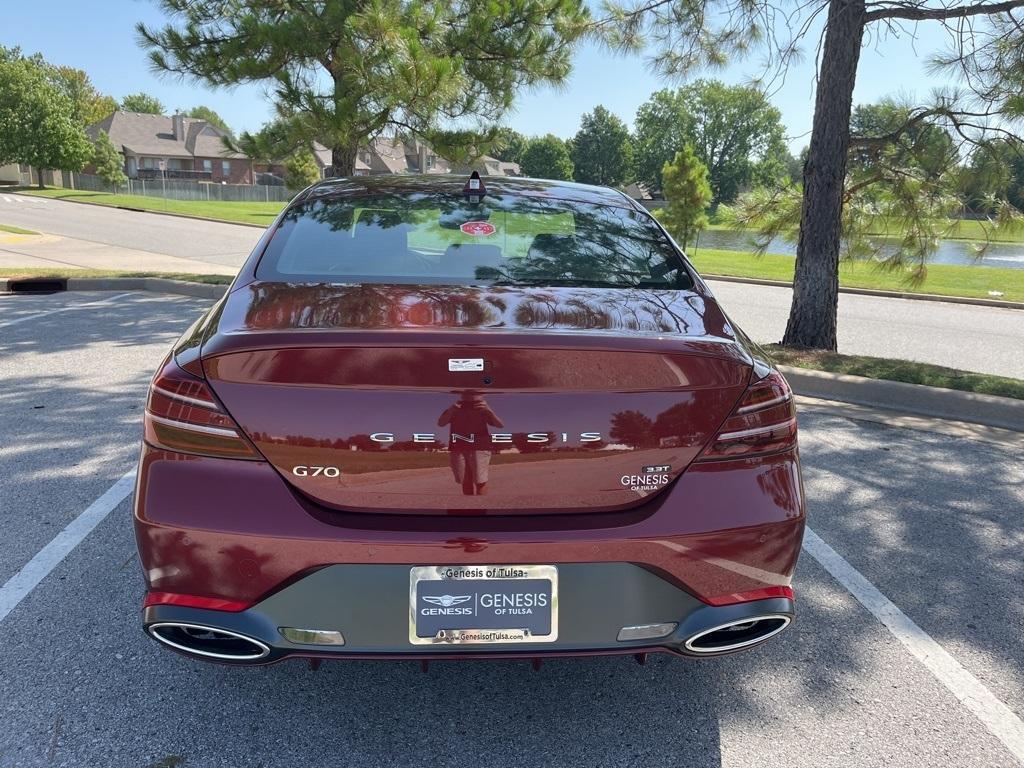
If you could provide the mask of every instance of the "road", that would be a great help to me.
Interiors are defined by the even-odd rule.
[[[803,554],[796,581],[799,617],[794,627],[755,652],[702,662],[655,656],[642,667],[623,657],[549,661],[536,673],[523,661],[432,664],[426,675],[412,662],[328,663],[315,672],[299,661],[248,670],[188,661],[157,646],[138,628],[142,586],[126,497],[18,603],[3,611],[10,577],[133,467],[147,379],[173,338],[203,309],[203,301],[144,293],[98,294],[0,297],[0,424],[0,513],[5,535],[0,561],[0,767],[99,766],[113,768],[334,765],[359,766],[719,766],[738,767],[1015,766],[1012,742],[992,712],[979,717],[964,686],[977,684],[991,699],[1024,755],[1024,604],[1020,599],[1024,529],[1024,451],[1019,447],[886,426],[811,409],[802,411],[801,436],[811,528],[876,590],[874,613],[912,621],[966,673],[945,682],[854,596],[858,586],[821,556],[821,546]]]
[[[911,360],[1024,379],[1024,312],[988,307],[841,294],[839,310],[839,347],[841,352]],[[0,195],[0,222],[25,228],[224,266],[239,267],[259,237],[260,230],[255,228],[13,195]],[[788,314],[791,290],[783,288],[713,281],[712,286],[729,315],[758,342],[775,342],[782,338]]]
[[[0,190],[0,222],[35,231],[142,251],[236,267],[242,264],[259,238],[262,231],[257,228],[157,214],[4,193]]]
[[[953,303],[839,294],[838,346],[840,352],[916,361],[966,370],[1024,379],[1024,311]],[[759,342],[778,342],[784,334],[792,295],[790,288],[712,281],[712,289],[731,318]]]

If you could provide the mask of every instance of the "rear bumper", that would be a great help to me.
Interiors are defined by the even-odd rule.
[[[135,501],[135,528],[148,590],[215,598],[244,604],[248,608],[234,613],[167,605],[146,608],[144,624],[181,620],[258,638],[270,651],[257,664],[290,656],[406,657],[513,656],[660,651],[688,653],[683,643],[693,634],[756,612],[793,616],[792,602],[785,598],[753,599],[778,593],[790,583],[803,536],[804,506],[797,454],[792,452],[759,459],[692,466],[668,491],[630,512],[506,517],[412,516],[327,512],[294,493],[269,464],[181,455],[144,446]],[[443,648],[414,646],[408,643],[408,596],[411,565],[544,564],[557,566],[561,585],[560,632],[555,643]],[[295,647],[280,636],[281,627],[342,630],[347,644],[335,649]],[[620,643],[614,638],[622,626],[675,621],[678,629],[664,639]]]
[[[244,611],[228,612],[167,605],[149,606],[144,613],[144,625],[151,631],[178,622],[230,632],[256,641],[267,650],[261,657],[241,659],[241,663],[270,663],[294,656],[330,658],[458,658],[473,656],[533,657],[545,655],[628,654],[657,650],[692,656],[719,655],[759,644],[767,637],[739,643],[740,648],[720,648],[711,643],[689,647],[686,641],[724,624],[769,616],[786,618],[763,628],[765,634],[789,624],[795,612],[792,599],[777,598],[711,607],[641,567],[623,562],[559,565],[558,638],[551,642],[476,646],[454,645],[411,646],[409,642],[409,567],[389,565],[333,565],[321,569],[289,585]],[[344,646],[289,642],[281,631],[285,628],[312,629],[339,633],[344,639]],[[619,641],[619,631],[624,627],[666,625],[672,628],[662,637]],[[208,655],[222,662],[234,660]]]

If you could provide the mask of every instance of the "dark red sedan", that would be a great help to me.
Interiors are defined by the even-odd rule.
[[[729,320],[680,250],[645,209],[612,189],[527,179],[459,180],[434,176],[337,179],[317,184],[296,197],[263,237],[223,299],[184,335],[161,365],[150,387],[135,509],[136,533],[147,587],[143,623],[151,637],[187,655],[238,663],[264,663],[294,656],[439,658],[665,652],[705,657],[755,646],[789,626],[795,611],[790,583],[804,531],[804,505],[792,392],[761,351]]]

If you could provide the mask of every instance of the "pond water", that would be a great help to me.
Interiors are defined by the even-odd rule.
[[[1024,243],[992,243],[982,259],[976,259],[972,241],[941,240],[937,251],[929,260],[929,264],[947,264],[1024,269]],[[727,230],[707,230],[700,233],[698,241],[687,250],[694,251],[702,248],[734,250],[752,250],[753,244],[749,234]],[[777,238],[771,242],[768,253],[796,255],[796,243],[781,238]]]

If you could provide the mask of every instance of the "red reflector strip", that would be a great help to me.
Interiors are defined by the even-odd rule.
[[[715,441],[730,441],[747,439],[761,435],[772,433],[777,431],[790,429],[796,427],[796,419],[792,418],[784,422],[733,432],[723,433],[719,434]]]
[[[752,404],[741,407],[736,410],[736,415],[749,413],[760,410],[789,401],[791,397],[790,393],[786,393],[762,402],[756,402]]]
[[[251,607],[252,603],[201,596],[155,591],[151,591],[146,594],[143,605],[144,608],[159,605],[166,605],[232,612],[239,612]]]
[[[184,430],[223,437],[234,438],[240,437],[235,429],[215,427],[197,424],[171,419],[161,417],[151,413],[147,412],[146,417],[151,420],[158,423]]]
[[[180,401],[201,407],[216,410],[218,407],[216,403],[211,400],[200,399],[172,392],[154,383],[150,389],[168,398]]]
[[[770,586],[756,590],[713,597],[701,597],[702,601],[713,606],[722,606],[773,598],[781,598],[794,599],[794,592],[790,586]]]

